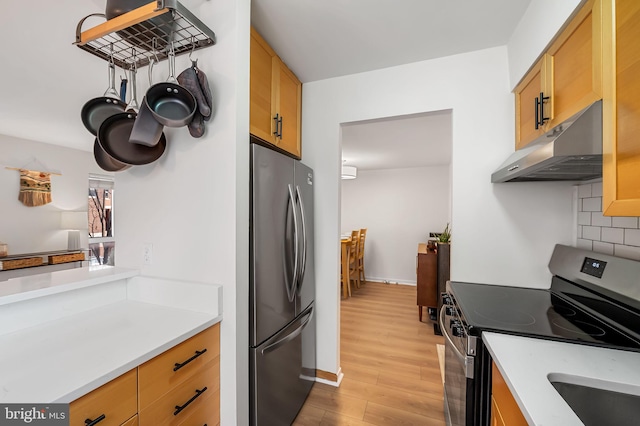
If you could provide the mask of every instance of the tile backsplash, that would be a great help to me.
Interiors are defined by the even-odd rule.
[[[640,233],[638,217],[611,217],[602,215],[602,183],[594,183],[578,185],[577,228],[577,247],[602,253],[636,260],[640,260]]]

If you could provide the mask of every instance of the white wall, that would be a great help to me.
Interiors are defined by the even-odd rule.
[[[67,248],[67,231],[60,229],[60,212],[64,210],[88,211],[88,183],[89,173],[110,174],[101,170],[96,164],[92,153],[18,138],[0,134],[0,241],[9,244],[9,254],[31,253],[40,251],[63,250]],[[63,176],[52,176],[52,202],[43,206],[27,207],[18,200],[20,181],[18,171],[5,169],[5,167],[26,168],[59,173]],[[86,232],[81,232],[81,247],[88,247]]]
[[[513,89],[540,55],[569,17],[585,0],[532,0],[508,44],[510,88]]]
[[[343,233],[356,229],[367,228],[367,234],[365,247],[366,280],[395,282],[403,284],[416,284],[416,256],[418,243],[427,241],[429,233],[442,231],[450,220],[450,166],[433,166],[417,168],[381,170],[359,170],[357,180],[341,180],[341,229]]]
[[[193,0],[182,3],[211,28],[217,34],[217,45],[194,52],[199,66],[206,74],[214,96],[215,116],[208,122],[205,135],[199,139],[191,138],[186,128],[166,129],[168,147],[162,158],[151,165],[132,168],[117,175],[118,209],[115,216],[119,227],[117,266],[140,268],[144,275],[223,285],[223,319],[221,325],[221,425],[248,424],[248,267],[249,133],[248,124],[250,0],[207,2]],[[153,244],[152,265],[142,265],[142,244]],[[186,55],[175,58],[178,72],[190,64]]]
[[[510,91],[506,46],[306,84],[303,91],[303,134],[305,162],[315,169],[316,177],[316,225],[318,230],[316,242],[318,323],[318,369],[336,373],[339,366],[339,299],[340,169],[341,164],[340,123],[449,109],[453,109],[452,212],[453,241],[452,248],[452,279],[508,285],[540,287],[548,285],[549,277],[547,262],[555,243],[571,244],[572,238],[572,189],[570,185],[548,183],[490,184],[490,175],[514,148],[514,116],[513,97]]]

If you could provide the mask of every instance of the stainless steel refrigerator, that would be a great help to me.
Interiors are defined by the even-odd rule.
[[[315,296],[313,238],[313,170],[300,162],[256,143],[251,143],[250,295],[250,404],[252,425],[290,425],[303,405],[315,379],[316,355],[314,300]]]

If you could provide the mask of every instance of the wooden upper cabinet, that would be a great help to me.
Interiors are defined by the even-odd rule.
[[[548,50],[546,68],[547,76],[545,96],[549,96],[545,109],[545,115],[549,117],[547,129],[553,128],[596,101],[602,98],[602,0],[589,0],[561,33]]]
[[[516,149],[520,149],[550,129],[561,123],[599,99],[603,96],[602,68],[603,60],[602,39],[603,35],[602,20],[602,0],[589,0],[559,34],[548,49],[515,89],[516,121]]]
[[[252,27],[251,32],[250,74],[250,133],[255,136],[275,146],[284,152],[296,158],[301,159],[301,104],[302,84],[298,79],[287,67],[260,35]]]
[[[276,141],[277,146],[292,154],[297,158],[301,158],[301,104],[302,86],[300,82],[297,78],[278,58],[278,82],[279,88],[276,99],[277,110],[282,118],[279,140]]]
[[[611,36],[604,38],[604,73],[605,78],[603,108],[603,213],[609,216],[640,216],[640,140],[638,136],[640,132],[640,2],[636,0],[603,0],[603,21],[605,25],[605,34]]]
[[[250,133],[266,141],[270,142],[274,140],[273,129],[273,116],[275,116],[275,92],[273,89],[273,61],[276,56],[275,53],[257,33],[252,28],[251,33],[250,58]]]
[[[535,123],[540,120],[539,115],[539,99],[540,93],[544,91],[543,80],[543,69],[547,59],[543,56],[536,64],[515,89],[516,127],[516,149],[520,149],[544,133],[543,126]]]

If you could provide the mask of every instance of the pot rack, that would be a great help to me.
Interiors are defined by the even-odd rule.
[[[111,61],[121,68],[130,69],[134,66],[141,67],[149,64],[152,58],[159,61],[167,58],[169,53],[166,47],[172,42],[176,56],[202,48],[214,45],[216,41],[215,33],[180,3],[176,0],[156,0],[82,32],[83,21],[92,16],[106,16],[100,13],[87,15],[77,24],[75,45],[84,50],[107,61]]]

